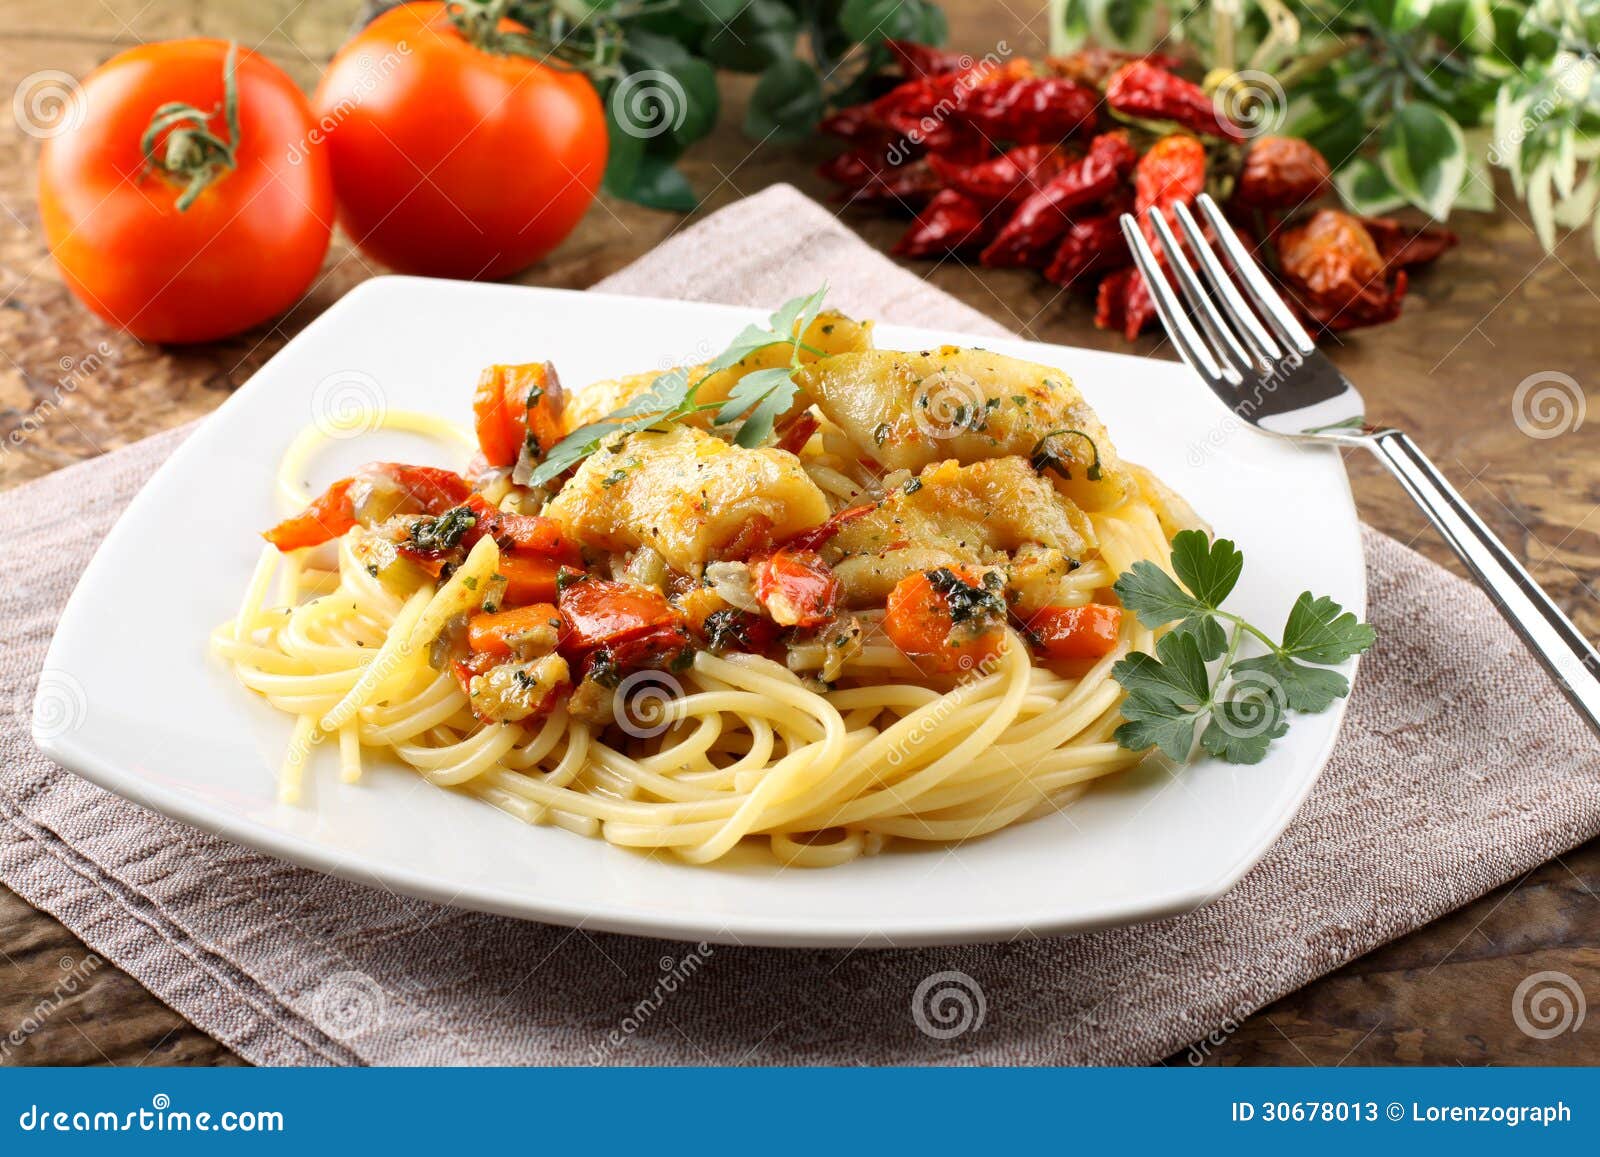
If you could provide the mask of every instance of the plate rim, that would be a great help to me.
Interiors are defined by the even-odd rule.
[[[753,946],[886,948],[948,946],[1026,938],[1037,939],[1147,923],[1193,912],[1226,894],[1261,861],[1289,827],[1325,771],[1343,731],[1350,696],[1343,697],[1323,716],[1331,726],[1298,790],[1284,802],[1281,814],[1263,827],[1226,874],[1200,884],[1168,889],[1139,901],[1117,900],[1065,915],[1053,908],[1031,918],[1014,911],[931,926],[925,917],[878,917],[869,929],[861,921],[835,921],[814,917],[740,915],[733,920],[562,900],[560,895],[516,893],[487,884],[459,889],[397,865],[367,867],[321,842],[217,807],[185,790],[142,778],[76,741],[74,732],[41,732],[39,707],[45,688],[37,690],[30,734],[36,747],[58,765],[121,798],[212,834],[304,867],[368,887],[374,883],[422,901],[555,925],[679,941]],[[604,292],[382,275],[356,285],[295,335],[195,429],[145,481],[96,548],[61,610],[41,670],[68,670],[56,661],[62,623],[67,622],[84,584],[151,495],[156,481],[205,449],[207,428],[253,386],[270,363],[347,311],[348,304],[404,283],[576,296],[631,304],[650,303],[749,315],[756,307]],[[1366,613],[1365,546],[1349,475],[1337,447],[1329,447],[1338,464],[1337,500],[1350,514],[1361,581],[1359,615]],[[980,335],[939,329],[960,343],[1024,342],[1148,364],[1162,359],[1117,351],[1092,350],[1006,335]],[[1346,668],[1353,689],[1361,665],[1359,656]],[[935,327],[885,322],[888,327],[927,330]]]

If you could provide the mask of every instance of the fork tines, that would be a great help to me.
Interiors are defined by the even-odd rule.
[[[1183,359],[1210,383],[1242,384],[1245,375],[1271,374],[1282,360],[1313,352],[1314,346],[1309,336],[1208,194],[1201,194],[1196,203],[1224,256],[1220,257],[1186,206],[1178,203],[1173,211],[1188,247],[1180,243],[1159,209],[1148,209],[1148,217],[1181,300],[1133,215],[1123,213],[1120,222],[1137,266],[1147,282],[1157,313]],[[1200,267],[1197,273],[1187,254],[1193,253]]]

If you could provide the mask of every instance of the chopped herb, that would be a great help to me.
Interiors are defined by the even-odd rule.
[[[924,484],[920,478],[912,477],[907,480],[903,485],[902,489],[904,494],[909,495],[913,494],[922,489]]]
[[[429,555],[443,554],[454,549],[459,543],[464,534],[476,524],[477,518],[469,507],[459,506],[446,511],[436,517],[421,519],[412,525],[408,538],[411,548],[418,553]]]
[[[470,591],[476,591],[478,586],[478,579],[474,576],[468,576],[463,581],[463,585]]]
[[[957,624],[986,623],[996,618],[1005,618],[1006,605],[1001,595],[1005,580],[995,571],[986,571],[979,585],[971,585],[945,566],[925,573],[934,590],[945,596],[952,623]]]
[[[1059,429],[1047,433],[1037,441],[1030,454],[1030,462],[1037,473],[1044,474],[1047,470],[1059,474],[1062,478],[1070,480],[1072,476],[1069,465],[1074,459],[1070,456],[1063,457],[1050,448],[1050,440],[1059,436],[1074,435],[1089,443],[1093,457],[1086,470],[1088,481],[1099,481],[1103,476],[1097,443],[1086,433],[1073,429]]]
[[[603,478],[600,482],[604,488],[609,488],[625,479],[627,473],[626,469],[618,468]]]
[[[892,431],[891,423],[883,422],[875,426],[872,432],[872,435],[875,445],[881,447]]]
[[[556,578],[556,588],[558,593],[564,591],[574,584],[584,581],[589,577],[587,573],[578,571],[563,567],[558,572]]]
[[[1014,395],[1010,398],[1018,407],[1025,407],[1028,403],[1028,398],[1024,395]]]

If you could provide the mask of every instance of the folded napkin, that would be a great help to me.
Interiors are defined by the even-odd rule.
[[[59,609],[103,533],[185,433],[178,430],[51,476],[0,498],[0,681],[14,709],[0,719],[0,877],[207,1032],[255,1063],[634,1064],[1145,1063],[1164,1056],[1383,943],[1485,893],[1600,831],[1600,751],[1479,591],[1378,532],[1365,533],[1371,612],[1380,642],[1363,663],[1336,754],[1294,823],[1258,867],[1221,900],[1182,918],[1084,936],[949,949],[880,951],[788,950],[686,945],[562,928],[443,908],[300,869],[141,809],[48,763],[28,740],[29,703]],[[894,322],[998,336],[1000,327],[873,252],[819,206],[781,185],[716,213],[598,286],[614,292],[767,305],[827,279],[841,309]],[[946,986],[964,987],[972,1011],[952,1024],[924,1005]]]

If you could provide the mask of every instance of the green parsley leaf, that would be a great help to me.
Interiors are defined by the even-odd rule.
[[[1142,624],[1151,629],[1177,622],[1174,632],[1192,635],[1196,640],[1203,659],[1209,661],[1221,655],[1226,646],[1225,633],[1212,614],[1213,608],[1183,590],[1161,567],[1142,559],[1119,578],[1113,587],[1126,609],[1136,614]]]
[[[1277,653],[1237,661],[1231,669],[1236,676],[1252,673],[1269,681],[1280,689],[1288,707],[1300,712],[1319,713],[1327,709],[1335,700],[1348,694],[1349,682],[1340,672],[1304,665]]]
[[[1156,747],[1174,759],[1186,759],[1198,736],[1199,749],[1231,763],[1254,764],[1264,759],[1273,741],[1287,732],[1289,711],[1321,713],[1350,691],[1345,675],[1317,664],[1339,663],[1370,647],[1376,633],[1329,598],[1303,593],[1293,605],[1280,643],[1221,605],[1237,584],[1243,565],[1242,553],[1228,540],[1211,541],[1202,531],[1184,531],[1173,538],[1171,564],[1181,584],[1152,562],[1140,561],[1113,584],[1125,607],[1149,628],[1171,626],[1151,655],[1136,651],[1115,665],[1111,674],[1127,693],[1120,711],[1125,721],[1113,736],[1120,745],[1133,751]],[[1239,658],[1240,644],[1250,639],[1266,646],[1266,655]],[[1207,665],[1221,657],[1214,674]]]
[[[1235,585],[1242,571],[1243,557],[1231,540],[1221,539],[1211,542],[1202,530],[1185,530],[1176,535],[1171,543],[1171,561],[1177,577],[1199,602],[1212,609],[1219,608]]]
[[[1217,704],[1212,708],[1210,721],[1200,736],[1202,750],[1229,762],[1243,764],[1259,763],[1265,756],[1272,741],[1286,733],[1288,727],[1281,700],[1272,694],[1252,691]]]
[[[1322,664],[1338,663],[1370,648],[1377,635],[1372,627],[1358,621],[1354,615],[1326,596],[1314,598],[1308,590],[1301,594],[1291,610],[1283,632],[1282,650],[1287,655]]]

